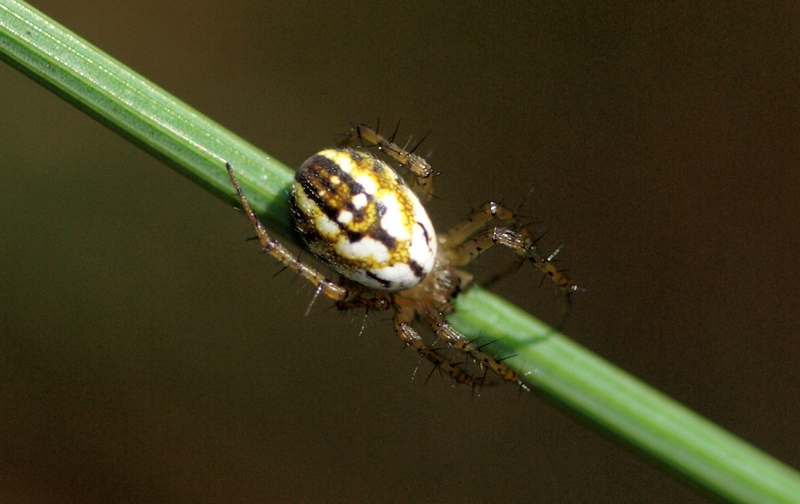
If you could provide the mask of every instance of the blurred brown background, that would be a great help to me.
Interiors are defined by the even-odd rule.
[[[798,260],[800,10],[793,1],[769,6],[599,5],[547,2],[525,7],[484,2],[434,7],[390,4],[282,2],[35,0],[34,5],[118,59],[291,166],[334,142],[351,121],[403,121],[400,137],[433,131],[421,150],[442,173],[431,213],[440,230],[466,215],[471,206],[499,197],[516,206],[534,188],[525,211],[548,229],[547,246],[565,245],[562,263],[588,292],[577,296],[567,335],[790,465],[800,466],[798,334],[800,330]],[[386,317],[375,316],[359,338],[360,314],[341,316],[322,301],[304,318],[312,290],[259,254],[244,217],[9,67],[0,64],[0,149],[0,496],[3,502],[701,502],[708,498],[538,398],[508,386],[484,391],[477,399],[442,378],[411,381],[417,358],[402,348]],[[528,268],[495,289],[545,319],[554,317],[553,289]],[[478,274],[504,264],[506,254],[480,261]]]

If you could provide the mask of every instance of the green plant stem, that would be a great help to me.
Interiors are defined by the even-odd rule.
[[[226,160],[233,165],[253,207],[263,217],[266,224],[281,235],[292,236],[285,190],[294,175],[289,168],[203,115],[23,2],[0,0],[0,57],[85,112],[164,161],[178,171],[215,194],[233,204],[237,202],[224,166]]]
[[[541,392],[691,480],[728,500],[739,502],[800,502],[800,475],[792,469],[718,427],[603,360],[506,301],[482,289],[476,287],[458,298],[457,311],[451,318],[455,327],[468,335],[502,339],[506,350],[515,355],[506,362]],[[29,76],[233,205],[237,201],[224,167],[225,160],[233,164],[255,211],[276,234],[293,239],[285,193],[293,175],[291,170],[138,75],[23,2],[12,0],[0,0],[0,57]]]

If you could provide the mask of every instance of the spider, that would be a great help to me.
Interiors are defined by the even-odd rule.
[[[243,209],[254,228],[263,249],[316,287],[315,299],[320,293],[334,300],[338,309],[394,310],[393,321],[395,331],[407,347],[411,347],[458,383],[479,386],[487,385],[487,368],[502,379],[527,389],[518,373],[453,328],[444,318],[456,296],[472,283],[472,276],[461,268],[495,244],[506,246],[533,264],[557,285],[567,303],[571,293],[577,290],[568,277],[553,264],[554,253],[546,257],[540,255],[533,237],[517,225],[514,212],[499,203],[488,202],[467,219],[457,224],[445,234],[437,234],[422,203],[431,200],[433,170],[424,158],[396,144],[363,124],[353,128],[339,147],[321,151],[307,159],[297,171],[289,196],[294,225],[309,251],[339,274],[339,279],[335,281],[296,257],[283,245],[270,235],[253,211],[229,163],[226,167]],[[462,353],[467,361],[474,360],[483,372],[480,376],[427,344],[411,325],[417,318],[430,327],[440,341]],[[358,140],[363,147],[376,147],[398,163],[409,175],[407,182],[384,161],[367,152],[348,147]]]

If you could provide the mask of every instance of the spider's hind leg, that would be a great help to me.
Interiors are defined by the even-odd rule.
[[[410,325],[416,314],[413,308],[409,306],[398,306],[394,318],[394,324],[396,332],[406,345],[412,347],[422,356],[433,364],[434,368],[446,373],[458,383],[470,385],[474,388],[493,384],[484,377],[476,376],[466,371],[438,352],[427,345],[416,330]]]
[[[420,314],[422,318],[434,331],[439,339],[448,345],[465,353],[471,358],[483,369],[490,369],[502,379],[516,384],[525,390],[529,390],[517,373],[499,359],[483,350],[483,346],[478,345],[453,328],[439,311],[428,310]]]

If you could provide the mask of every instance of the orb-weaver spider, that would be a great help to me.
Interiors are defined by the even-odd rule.
[[[452,301],[472,280],[471,275],[460,268],[496,243],[508,247],[533,264],[559,287],[566,303],[577,288],[553,263],[554,253],[546,257],[540,254],[531,235],[517,225],[513,211],[498,203],[486,203],[469,218],[457,224],[445,234],[437,235],[420,200],[427,202],[432,196],[433,171],[425,159],[403,148],[364,125],[354,127],[339,148],[324,150],[307,159],[298,170],[290,192],[290,205],[295,226],[307,247],[316,257],[341,275],[337,282],[295,257],[288,249],[269,234],[251,208],[230,164],[226,166],[243,208],[254,228],[263,249],[313,284],[317,292],[334,300],[338,309],[394,310],[394,327],[401,340],[459,383],[481,386],[488,383],[485,373],[488,368],[503,379],[528,389],[515,371],[453,328],[443,316],[452,309]],[[472,373],[426,343],[411,325],[418,318],[430,327],[441,341],[475,361],[484,372],[482,376]],[[408,183],[383,161],[369,153],[347,147],[358,140],[364,146],[375,146],[400,164],[410,174]]]

